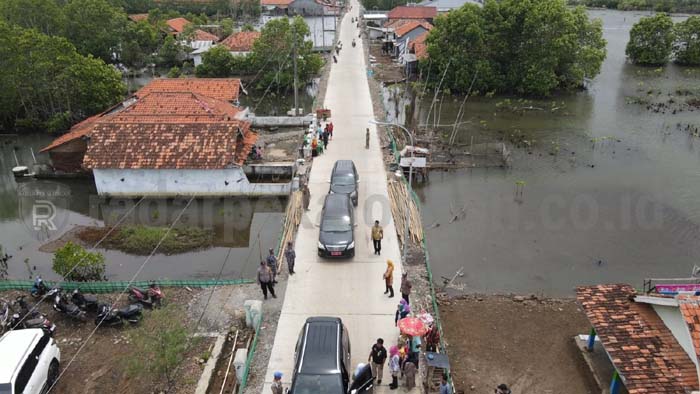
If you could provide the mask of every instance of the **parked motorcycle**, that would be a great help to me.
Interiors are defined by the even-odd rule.
[[[56,330],[56,326],[41,313],[37,313],[34,317],[21,319],[23,315],[21,315],[18,313],[13,313],[11,321],[10,319],[9,328],[13,330],[24,329],[36,328],[40,328],[50,335],[53,336]]]
[[[50,291],[49,287],[44,283],[43,279],[39,276],[37,276],[31,289],[30,290],[30,294],[35,298],[41,297],[42,296]]]
[[[98,300],[96,296],[87,294],[88,295],[84,294],[77,288],[72,291],[71,298],[72,303],[74,304],[84,311],[95,312],[98,310]]]
[[[51,335],[53,335],[56,329],[56,326],[34,307],[30,307],[30,306],[25,299],[25,296],[19,296],[5,309],[9,312],[12,311],[12,314],[6,326],[6,330],[11,330],[33,328],[41,328]],[[50,290],[48,294],[51,295],[54,290]]]
[[[146,290],[131,286],[129,288],[129,294],[128,298],[131,303],[139,303],[148,308],[161,307],[163,298],[164,297],[162,292],[158,285],[154,282],[149,284],[148,290]]]
[[[86,312],[82,310],[76,305],[69,302],[67,298],[60,289],[57,289],[55,293],[54,298],[53,308],[57,311],[79,321],[86,321]]]
[[[123,322],[126,321],[132,324],[138,324],[141,320],[143,316],[142,312],[144,307],[141,304],[137,303],[136,304],[132,304],[120,309],[112,309],[110,305],[106,304],[100,304],[98,308],[98,313],[95,319],[95,325],[110,326],[114,326],[123,325]]]
[[[0,334],[2,334],[9,329],[9,325],[11,320],[12,312],[10,304],[7,300],[0,299]]]

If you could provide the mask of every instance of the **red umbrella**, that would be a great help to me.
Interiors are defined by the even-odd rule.
[[[426,334],[429,330],[425,323],[420,319],[416,317],[407,317],[398,321],[398,326],[401,333],[411,336],[422,336]]]

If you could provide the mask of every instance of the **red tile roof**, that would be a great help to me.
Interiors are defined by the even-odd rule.
[[[225,101],[190,92],[163,92],[156,91],[143,94],[132,103],[131,99],[109,109],[102,113],[86,119],[72,127],[69,132],[57,138],[48,146],[40,151],[45,152],[71,141],[90,135],[97,124],[108,122],[115,122],[119,123],[130,122],[141,122],[182,123],[226,121],[234,119],[239,109]]]
[[[696,296],[688,296],[682,295],[677,298],[679,303],[679,307],[688,328],[691,338],[695,353],[696,359],[700,361],[700,298]]]
[[[254,42],[260,37],[261,33],[257,31],[240,31],[232,34],[228,37],[222,40],[220,44],[226,47],[233,52],[251,52]]]
[[[419,61],[428,57],[427,46],[425,42],[430,32],[425,32],[418,36],[409,44],[414,53]]]
[[[388,20],[397,19],[434,19],[437,15],[437,7],[407,6],[397,6],[388,13]]]
[[[179,18],[170,19],[166,21],[166,23],[171,30],[177,33],[182,33],[184,30],[186,25],[192,23],[188,20],[182,17],[177,17]]]
[[[85,168],[93,169],[222,169],[234,165],[243,165],[253,145],[257,140],[257,134],[249,130],[249,122],[237,121],[210,123],[116,123],[106,122],[97,125],[92,134],[84,161]]]
[[[388,28],[392,28],[395,29],[403,25],[412,21],[414,20],[412,19],[397,19],[393,20],[388,20],[388,21],[384,23],[384,27]]]
[[[193,41],[212,41],[216,42],[219,38],[215,35],[211,33],[198,29],[194,31]]]
[[[394,32],[397,37],[401,37],[419,27],[422,27],[428,31],[432,29],[433,25],[425,21],[421,20],[412,20],[407,23],[405,23],[396,28],[395,28]]]
[[[285,7],[291,4],[295,0],[261,0],[261,5],[264,6],[272,6]]]
[[[618,371],[623,377],[626,388],[630,394],[654,393],[659,394],[685,394],[690,391],[698,389],[698,377],[695,365],[668,328],[650,305],[633,301],[636,292],[631,286],[624,284],[614,284],[583,287],[577,287],[577,299],[597,333],[604,347]]]
[[[137,22],[148,19],[148,13],[142,13],[138,14],[129,14],[128,17],[131,20],[135,22]]]
[[[175,116],[184,117],[191,116],[210,117],[210,120],[224,120],[233,119],[239,109],[224,101],[219,100],[196,93],[188,92],[151,92],[138,98],[136,102],[113,116],[117,118],[124,116]]]
[[[149,93],[158,91],[165,92],[191,92],[200,94],[209,97],[230,102],[239,99],[240,79],[228,78],[162,78],[153,80],[147,85],[136,92],[136,96],[141,97]]]

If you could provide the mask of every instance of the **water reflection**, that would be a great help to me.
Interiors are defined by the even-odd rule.
[[[26,278],[38,274],[55,279],[51,269],[52,254],[39,251],[40,246],[78,226],[99,226],[115,224],[128,212],[122,223],[155,226],[169,226],[185,205],[178,199],[148,199],[137,204],[138,200],[122,199],[104,199],[97,196],[92,179],[78,179],[54,181],[40,180],[24,180],[17,182],[11,174],[11,168],[15,165],[14,152],[20,165],[30,165],[33,161],[30,147],[36,152],[51,141],[51,136],[40,134],[31,134],[12,137],[0,137],[0,246],[13,257],[9,262],[9,278]],[[178,226],[195,226],[214,231],[214,247],[206,250],[172,256],[156,255],[149,261],[142,274],[141,278],[210,278],[218,273],[228,255],[224,278],[253,277],[262,252],[270,247],[276,247],[281,228],[286,201],[282,199],[246,199],[225,198],[221,199],[196,199],[182,216]],[[98,249],[106,257],[108,278],[113,279],[130,279],[146,257]],[[56,209],[53,219],[55,230],[36,222],[34,214],[47,211],[34,211],[37,200],[49,200]],[[45,155],[36,154],[37,162],[49,162]]]
[[[570,295],[573,287],[580,284],[607,282],[627,282],[640,286],[644,277],[687,276],[699,259],[700,189],[700,161],[695,148],[695,137],[675,129],[676,124],[699,124],[697,112],[654,112],[641,105],[631,104],[629,98],[651,96],[654,102],[665,102],[681,88],[692,90],[696,97],[700,92],[699,71],[670,65],[660,69],[635,67],[626,62],[624,51],[631,27],[645,12],[590,11],[591,16],[603,19],[605,37],[608,42],[608,56],[599,75],[585,92],[542,100],[504,104],[505,98],[470,98],[466,106],[465,125],[459,130],[458,143],[468,143],[473,138],[479,142],[499,140],[526,142],[513,150],[513,166],[510,170],[476,169],[445,173],[433,172],[426,184],[416,186],[423,205],[424,222],[427,227],[428,245],[435,276],[452,276],[458,268],[465,266],[464,284],[472,291],[517,292],[542,292],[555,295]],[[444,98],[439,124],[453,123],[462,99]],[[432,97],[429,93],[420,108],[420,123],[433,123],[435,118],[426,119]],[[466,219],[449,223],[452,209],[458,210],[467,205]],[[515,183],[525,182],[523,198],[515,199]],[[515,111],[503,108],[517,106],[542,108]],[[402,109],[405,101],[400,103],[394,107]]]

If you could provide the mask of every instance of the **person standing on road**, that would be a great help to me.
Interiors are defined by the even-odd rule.
[[[285,257],[287,262],[289,274],[291,275],[295,274],[294,268],[296,255],[291,241],[289,241],[285,250]]]
[[[452,394],[452,388],[448,382],[447,379],[447,375],[443,374],[441,383],[439,387],[439,394]]]
[[[412,283],[411,282],[408,278],[408,273],[403,271],[401,281],[400,290],[402,297],[406,302],[408,304],[410,304],[409,298],[411,291],[412,287]]]
[[[307,184],[304,184],[302,188],[302,199],[303,207],[305,211],[309,211],[310,197],[310,191]]]
[[[410,307],[408,303],[403,299],[402,299],[398,305],[397,310],[395,314],[395,326],[397,326],[399,320],[400,320],[406,317],[410,312]]]
[[[334,126],[332,122],[329,123],[329,129],[328,127],[330,138],[331,140],[333,137]]]
[[[327,128],[323,133],[322,135],[322,139],[324,144],[324,147],[327,149],[329,138],[329,132]]]
[[[390,260],[387,260],[387,268],[383,276],[385,283],[385,290],[384,294],[389,293],[389,298],[394,297],[393,280],[394,263]]]
[[[365,138],[366,136],[366,141],[365,148],[368,149],[369,149],[370,135],[369,128],[367,128]]]
[[[377,385],[381,384],[383,372],[383,365],[387,358],[386,348],[382,347],[384,342],[382,338],[378,338],[376,343],[372,346],[370,355],[369,355],[368,359],[371,363],[372,376],[377,380]]]
[[[274,284],[279,283],[276,281],[277,269],[277,259],[275,255],[274,254],[274,250],[273,248],[269,248],[269,255],[268,255],[266,260],[268,267],[269,267],[272,274],[272,284]]]
[[[273,394],[284,394],[281,379],[283,375],[281,372],[276,371],[275,373],[274,371],[274,378],[273,382],[271,386],[271,390]]]
[[[265,261],[261,261],[260,266],[257,271],[258,281],[262,289],[265,301],[267,299],[268,289],[273,298],[276,298],[272,283],[272,273],[270,269],[266,264]]]
[[[379,225],[379,221],[375,219],[375,223],[372,229],[371,233],[373,242],[374,250],[374,254],[379,255],[380,255],[381,251],[381,241],[383,238],[383,228]]]
[[[511,394],[511,391],[506,384],[500,384],[495,390],[495,394]]]
[[[407,390],[413,389],[416,385],[416,379],[415,379],[417,371],[416,366],[412,361],[406,361],[403,366],[403,374],[405,377],[405,381]]]
[[[399,352],[397,346],[392,346],[390,349],[390,356],[389,367],[391,372],[392,378],[392,382],[390,385],[390,389],[393,390],[398,388],[398,380],[400,372]]]

